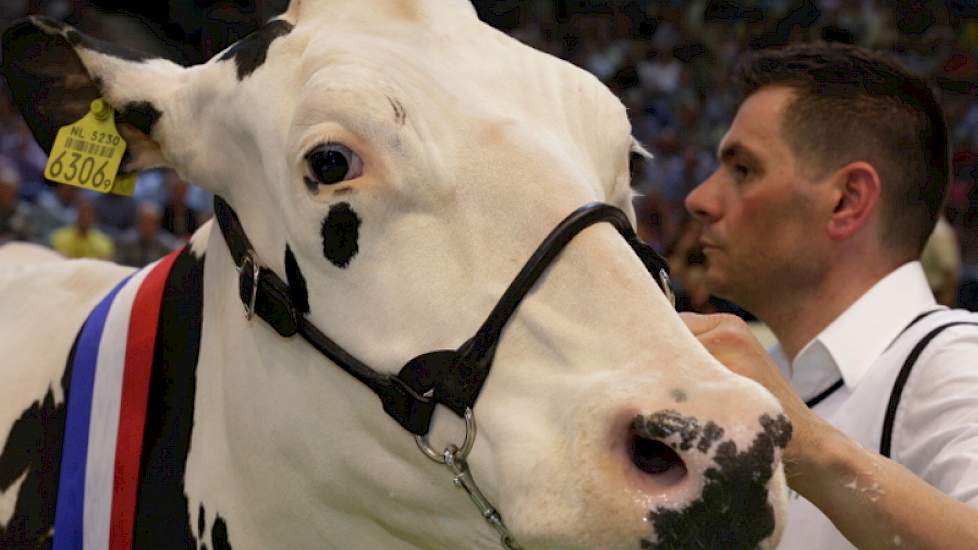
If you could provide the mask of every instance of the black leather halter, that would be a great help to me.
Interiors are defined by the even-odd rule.
[[[600,222],[611,223],[627,241],[667,295],[672,299],[667,262],[649,246],[639,240],[624,213],[616,207],[601,203],[590,203],[576,210],[556,227],[538,248],[507,289],[474,337],[455,350],[442,350],[423,354],[409,361],[397,375],[382,373],[364,364],[325,335],[293,305],[287,284],[268,268],[261,266],[234,210],[221,197],[215,197],[215,215],[239,273],[239,295],[249,315],[257,314],[284,337],[299,335],[334,363],[375,392],[381,400],[385,411],[410,433],[422,436],[427,434],[435,405],[441,403],[461,417],[467,408],[472,408],[489,373],[502,331],[520,303],[542,274],[567,244],[583,229]]]

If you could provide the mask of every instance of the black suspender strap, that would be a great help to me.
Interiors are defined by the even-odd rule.
[[[884,420],[880,446],[880,454],[890,458],[892,437],[896,414],[901,398],[903,390],[908,380],[914,365],[928,344],[943,331],[948,328],[961,325],[969,325],[978,326],[977,322],[958,321],[947,323],[934,328],[915,345],[902,366],[892,389]]]
[[[805,401],[806,406],[812,408],[824,400],[844,385],[844,381],[840,378],[828,388],[811,399]]]
[[[811,409],[823,401],[844,385],[844,381],[840,378],[825,390],[814,397],[805,401],[806,405]],[[908,330],[920,321],[934,313],[946,310],[943,308],[938,308],[923,312],[917,316],[905,327],[900,332],[887,347],[888,349]]]
[[[942,311],[949,311],[944,308],[931,309],[920,314],[916,317],[905,327],[898,334],[891,342],[884,351],[889,350],[899,339],[906,332],[920,321],[933,314]]]

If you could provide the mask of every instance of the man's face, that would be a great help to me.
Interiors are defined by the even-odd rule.
[[[687,196],[686,207],[703,225],[700,241],[707,259],[706,283],[714,294],[730,299],[749,309],[777,299],[781,290],[808,283],[822,272],[824,222],[822,217],[826,209],[824,186],[807,176],[797,157],[784,138],[781,125],[782,113],[795,92],[784,87],[769,87],[752,94],[741,106],[731,127],[718,148],[718,169]]]

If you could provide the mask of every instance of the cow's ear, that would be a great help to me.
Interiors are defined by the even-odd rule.
[[[160,146],[161,120],[165,118],[185,77],[186,69],[166,60],[146,55],[92,38],[65,24],[48,18],[30,17],[12,24],[2,35],[2,69],[15,103],[40,145],[49,153],[59,128],[79,120],[87,113],[92,100],[102,96],[117,112],[116,126],[128,144],[121,171],[128,172],[166,165]]]

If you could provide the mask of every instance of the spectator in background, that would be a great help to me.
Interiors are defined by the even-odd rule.
[[[27,204],[22,202],[18,194],[19,184],[19,176],[13,167],[0,165],[0,244],[14,240],[26,241],[30,239],[33,233],[32,224],[32,208]]]
[[[38,197],[34,214],[35,219],[33,240],[41,244],[49,245],[51,235],[55,230],[74,223],[77,215],[77,206],[80,190],[73,186],[58,184],[46,191]]]
[[[934,230],[925,246],[920,260],[930,287],[938,303],[952,308],[956,303],[961,267],[961,261],[958,242],[953,229],[942,216],[938,220]]]
[[[145,266],[175,249],[179,244],[178,240],[161,228],[161,210],[157,205],[144,201],[137,206],[137,222],[135,227],[130,229],[120,237],[117,243],[116,254],[116,261],[123,264],[138,267]]]
[[[78,204],[77,216],[74,224],[63,227],[54,231],[51,236],[51,246],[58,252],[68,258],[92,258],[106,260],[112,260],[114,253],[114,246],[110,238],[97,228],[97,219],[94,205],[88,199],[82,199]]]
[[[170,170],[165,173],[164,182],[168,194],[168,198],[163,210],[162,221],[162,227],[176,237],[184,241],[188,240],[201,221],[196,211],[188,203],[189,184],[181,179],[174,171]]]
[[[0,155],[12,162],[19,174],[21,183],[19,193],[22,199],[36,201],[45,190],[43,171],[48,157],[37,144],[26,124],[18,119],[9,132],[0,134]]]
[[[112,193],[98,193],[87,190],[86,194],[92,199],[101,228],[114,240],[120,238],[123,233],[136,224],[137,214],[137,204],[132,197],[119,195]]]

